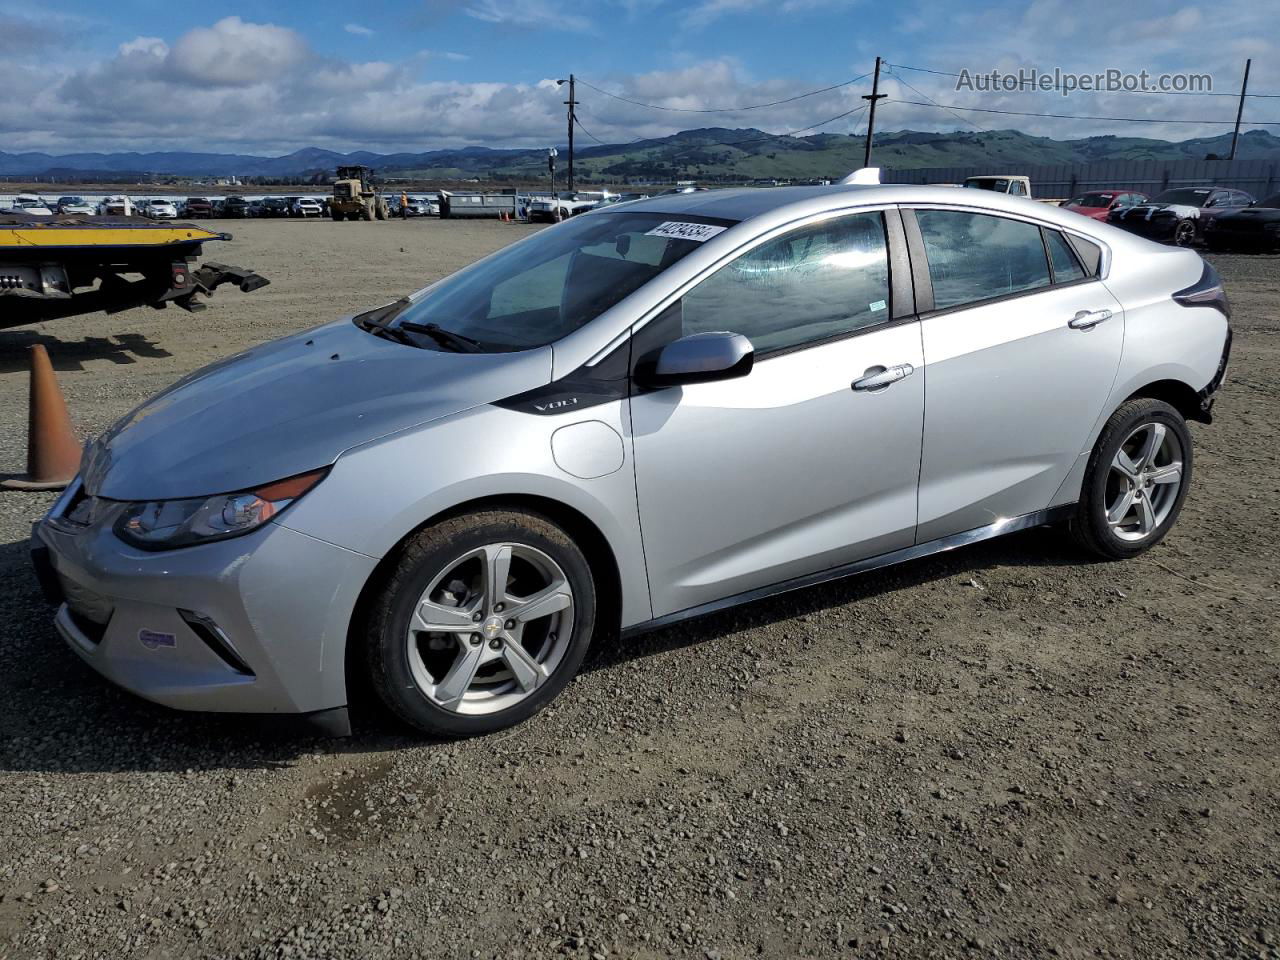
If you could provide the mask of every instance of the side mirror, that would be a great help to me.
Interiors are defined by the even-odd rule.
[[[728,332],[706,332],[687,336],[670,343],[641,360],[636,369],[636,381],[644,387],[657,388],[726,380],[746,376],[752,369],[754,362],[754,348],[744,335]]]

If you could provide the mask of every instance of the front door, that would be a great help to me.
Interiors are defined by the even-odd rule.
[[[801,228],[764,242],[716,271],[683,297],[680,307],[683,334],[725,329],[747,335],[756,350],[756,366],[746,378],[646,392],[631,399],[638,504],[655,617],[661,616],[838,565],[913,544],[925,387],[919,324],[911,317],[894,319],[883,218],[879,212],[844,216]]]

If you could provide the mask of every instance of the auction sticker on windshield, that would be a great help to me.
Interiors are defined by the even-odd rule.
[[[725,231],[728,227],[690,222],[667,221],[649,231],[645,235],[660,237],[689,240],[697,242],[704,242]]]

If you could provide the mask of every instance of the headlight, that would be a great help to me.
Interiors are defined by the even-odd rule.
[[[155,501],[130,504],[116,521],[115,532],[123,540],[142,549],[163,550],[229,538],[247,533],[263,525],[316,485],[328,471],[324,468],[251,490],[192,499]]]

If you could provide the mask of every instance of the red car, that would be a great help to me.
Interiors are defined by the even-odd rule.
[[[1149,199],[1146,194],[1134,191],[1114,190],[1094,190],[1076,197],[1063,204],[1063,208],[1091,218],[1106,221],[1109,211],[1144,203]]]

